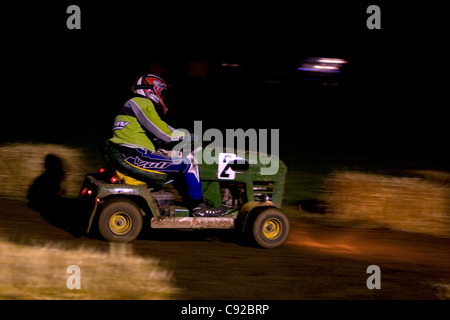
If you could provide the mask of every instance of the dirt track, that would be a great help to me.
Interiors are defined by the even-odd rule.
[[[159,231],[145,234],[135,242],[126,246],[125,251],[138,255],[156,257],[168,263],[175,272],[176,286],[181,289],[177,299],[283,299],[291,300],[304,299],[430,299],[449,298],[450,274],[449,253],[450,239],[383,229],[366,229],[338,226],[310,221],[302,217],[291,218],[291,233],[287,243],[279,249],[265,250],[246,246],[236,241],[229,232]],[[94,247],[100,250],[110,251],[109,244],[101,240],[79,237],[62,225],[45,219],[40,213],[28,207],[26,202],[0,198],[0,238],[24,244],[42,245],[48,243],[71,247]],[[381,270],[381,289],[369,290],[365,283],[369,276],[366,272],[368,265],[378,265]]]

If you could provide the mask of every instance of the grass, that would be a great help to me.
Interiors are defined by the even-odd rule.
[[[64,175],[61,181],[61,196],[73,197],[77,196],[85,174],[91,171],[97,171],[95,165],[82,149],[69,147],[63,145],[51,144],[19,143],[0,146],[0,179],[2,186],[0,194],[9,198],[22,199],[26,199],[29,187],[33,184],[34,180],[42,174],[45,170],[45,159],[49,154],[59,159]]]
[[[70,249],[53,245],[49,246],[31,246],[13,243],[0,239],[0,299],[166,299],[170,299],[177,290],[172,281],[172,272],[157,259],[137,257],[129,254],[121,254],[122,250],[113,249],[115,244],[111,244],[112,250],[110,254],[86,248]],[[59,161],[50,163],[64,172],[63,180],[59,181],[61,190],[59,195],[72,198],[77,197],[85,174],[96,170],[99,163],[89,157],[91,154],[82,149],[53,144],[19,143],[0,146],[0,180],[2,184],[0,195],[11,198],[25,200],[30,187],[38,177],[49,170],[46,158],[50,155]],[[78,265],[81,270],[81,290],[68,290],[66,283],[69,276],[66,268],[71,265]]]
[[[446,182],[448,178],[448,174],[444,172],[440,173],[434,171],[429,174],[420,170],[422,177],[432,177],[427,179],[415,177],[398,177],[386,175],[344,171],[330,174],[324,184],[324,191],[321,195],[330,213],[339,219],[360,221],[377,226],[383,226],[405,231],[426,233],[446,237],[450,236],[450,187]]]
[[[171,299],[177,290],[173,283],[173,272],[158,259],[137,257],[129,254],[124,254],[122,248],[115,248],[108,253],[86,248],[73,249],[61,248],[54,245],[39,247],[23,245],[0,240],[0,299],[40,300],[51,299],[61,300],[66,299],[134,299]],[[67,273],[67,268],[72,265],[77,265],[80,269],[80,289],[71,289],[67,288],[67,282],[72,273]],[[111,246],[127,246],[124,244],[111,244]]]
[[[386,155],[363,154],[346,151],[329,151],[320,149],[312,152],[306,150],[302,152],[288,152],[280,157],[287,163],[288,171],[283,208],[288,215],[316,221],[368,227],[386,227],[398,230],[424,233],[446,237],[450,237],[450,176],[448,166],[425,164],[419,157],[407,157],[403,155]]]

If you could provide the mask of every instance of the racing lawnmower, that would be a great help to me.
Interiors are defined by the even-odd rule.
[[[103,152],[107,168],[101,168],[99,172],[86,175],[79,197],[82,213],[82,228],[88,235],[96,231],[105,239],[112,242],[131,242],[139,236],[143,227],[154,229],[231,229],[248,236],[254,243],[263,248],[275,248],[281,246],[289,235],[289,220],[280,208],[282,201],[287,168],[280,159],[278,171],[275,175],[261,175],[261,169],[269,162],[266,155],[245,153],[245,158],[238,158],[235,153],[219,153],[215,154],[216,150],[207,150],[215,159],[211,165],[202,161],[198,164],[205,198],[216,207],[226,207],[226,213],[219,217],[193,217],[188,209],[181,202],[176,200],[177,191],[173,187],[169,176],[155,173],[151,181],[144,182],[122,175],[121,168],[124,164],[117,149],[105,145]],[[259,159],[256,164],[250,164],[249,157]]]

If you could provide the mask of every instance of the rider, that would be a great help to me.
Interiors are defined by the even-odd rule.
[[[135,96],[127,101],[115,119],[113,129],[113,136],[110,140],[122,155],[123,161],[139,170],[140,174],[145,174],[149,172],[166,174],[180,172],[184,174],[188,194],[192,200],[191,209],[193,216],[208,217],[222,216],[227,210],[223,208],[214,208],[207,204],[202,193],[202,186],[197,165],[194,158],[190,155],[182,159],[173,158],[171,152],[162,149],[156,150],[155,145],[166,144],[173,142],[180,141],[184,138],[184,132],[177,130],[170,126],[159,117],[161,112],[164,116],[168,110],[164,102],[164,96],[167,91],[168,86],[164,80],[158,76],[151,74],[147,74],[136,79],[132,89]]]

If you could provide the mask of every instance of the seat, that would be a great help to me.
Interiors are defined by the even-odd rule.
[[[124,175],[132,178],[137,180],[145,182],[150,188],[156,189],[160,189],[165,184],[171,180],[168,174],[152,170],[140,169],[124,161],[121,152],[117,149],[116,145],[108,141],[102,146],[102,155],[107,165],[110,166]]]

